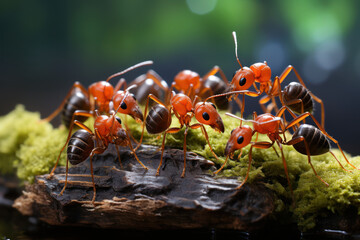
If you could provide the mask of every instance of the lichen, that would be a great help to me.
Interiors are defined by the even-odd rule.
[[[353,171],[351,172],[344,171],[330,153],[311,157],[311,161],[319,176],[328,183],[329,188],[317,178],[308,162],[307,156],[300,154],[291,146],[284,146],[284,153],[293,190],[295,203],[293,203],[291,193],[287,182],[281,157],[279,148],[275,145],[276,153],[273,148],[265,149],[253,149],[253,159],[249,176],[248,183],[260,179],[271,189],[276,193],[275,217],[280,221],[290,218],[297,223],[301,230],[309,230],[315,226],[317,217],[330,212],[336,214],[350,206],[356,207],[360,215],[360,172],[354,169],[345,162],[339,150],[335,149],[333,151],[345,168]],[[0,118],[0,172],[16,171],[19,178],[31,182],[37,174],[49,173],[55,162],[61,148],[65,143],[68,132],[64,127],[54,128],[49,123],[41,122],[39,114],[26,111],[23,106],[19,105],[7,115]],[[189,129],[187,140],[187,149],[195,152],[214,162],[218,168],[225,162],[224,149],[232,129],[239,126],[239,122],[221,112],[225,127],[225,133],[219,133],[206,126],[210,143],[219,160],[215,159],[200,129]],[[229,160],[224,170],[219,173],[217,177],[238,177],[241,181],[245,177],[248,166],[248,157],[249,145],[243,149],[242,157],[237,161],[239,151],[235,152],[234,160]],[[167,147],[183,148],[184,128],[178,134],[167,134],[166,143]],[[125,121],[135,139],[139,139],[141,134],[141,126],[128,116]],[[149,134],[145,131],[143,143],[161,146],[162,140],[162,135],[153,135]],[[356,166],[360,168],[360,157],[348,157],[349,161]],[[179,127],[179,121],[174,117],[171,127]],[[258,141],[269,141],[266,135],[259,135]],[[61,158],[60,165],[65,165],[65,152]],[[91,118],[87,123],[88,127],[92,125],[93,120]]]

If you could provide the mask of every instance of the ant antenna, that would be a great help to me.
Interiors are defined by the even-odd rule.
[[[149,60],[150,61],[145,61],[134,65],[120,72],[114,74],[108,77],[106,81],[107,82],[111,79],[118,76],[122,75],[139,67],[145,66],[148,65],[152,65],[153,63],[153,61]]]
[[[242,70],[243,67],[238,57],[237,48],[237,40],[236,33],[234,30],[232,33],[235,45],[235,55],[238,62]]]

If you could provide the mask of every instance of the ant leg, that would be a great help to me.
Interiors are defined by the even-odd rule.
[[[252,149],[253,147],[262,149],[266,149],[271,147],[272,145],[273,147],[273,143],[267,142],[252,142],[249,150],[248,157],[249,160],[248,167],[245,179],[243,181],[236,189],[238,190],[239,189],[244,185],[247,180],[248,179],[251,166],[252,158]]]
[[[79,82],[75,82],[68,92],[67,94],[57,109],[47,117],[41,120],[42,121],[50,122],[52,119],[60,113],[68,99],[71,95],[75,89],[79,89],[85,96],[88,96],[88,92],[87,91]]]
[[[252,158],[252,151],[253,145],[251,145],[248,155],[248,167],[245,178],[242,182],[237,188],[236,186],[236,190],[240,189],[246,182],[248,178],[251,166]]]
[[[265,106],[266,103],[270,101],[271,97],[267,95],[266,95],[260,99],[259,102],[259,103],[261,107],[263,112],[265,113],[269,112],[267,108]]]
[[[96,188],[94,178],[93,164],[92,161],[94,155],[96,154],[100,154],[104,152],[106,148],[102,148],[98,147],[93,149],[90,155],[90,168],[92,181],[93,189],[93,197],[91,202],[93,203],[91,204],[94,204],[96,196]]]
[[[169,90],[168,86],[166,85],[165,87],[162,82],[163,81],[164,81],[155,71],[151,70],[149,70],[146,75],[148,79],[149,78],[152,79],[156,85],[157,85],[166,92]]]
[[[64,187],[63,188],[59,194],[61,196],[65,190],[67,186],[68,172],[68,162],[69,162],[67,157],[66,165],[66,169],[65,180]]]
[[[186,145],[187,147],[186,143],[186,139],[188,132],[188,127],[186,126],[184,133],[183,151],[184,153],[184,163],[183,170],[181,176],[182,178],[185,177],[186,163],[186,150],[187,152]]]
[[[341,167],[342,169],[348,172],[353,172],[351,170],[345,169],[341,163],[337,158],[334,153],[330,150],[329,151],[333,157],[334,157]]]
[[[304,137],[300,136],[295,138],[285,143],[282,144],[287,145],[295,145],[295,144],[303,141],[305,146],[306,152],[307,152],[308,162],[310,165],[313,171],[317,178],[323,182],[326,186],[329,186],[329,184],[320,177],[317,173],[311,162],[311,158],[309,146],[307,142]]]
[[[119,161],[119,163],[122,170],[123,168],[123,166],[121,160],[120,153],[118,147],[119,146],[115,144],[115,146],[117,153]]]
[[[128,139],[129,147],[132,152],[134,155],[134,156],[140,165],[146,170],[148,170],[148,169],[139,159],[136,154],[134,149],[133,149],[129,135],[125,129],[125,132]]]
[[[162,151],[159,165],[157,169],[156,176],[160,175],[159,174],[160,168],[162,164],[163,156],[165,145],[166,134],[169,133],[176,133],[180,131],[182,129],[180,128],[170,128],[168,129],[164,132],[164,134],[162,144],[161,151]]]
[[[230,155],[226,156],[226,158],[223,164],[218,170],[214,172],[215,175],[219,173],[225,166],[228,160],[229,156]]]
[[[217,160],[219,160],[217,156],[213,150],[209,141],[209,138],[206,130],[203,124],[197,123],[192,125],[191,124],[190,128],[193,129],[201,128],[203,135],[204,135],[208,145],[212,153]]]
[[[289,177],[287,165],[285,157],[284,158],[283,148],[282,144],[278,141],[276,141],[280,149],[281,153],[282,160],[284,168],[285,173],[288,183],[291,193],[292,199],[294,200],[293,190],[292,187],[291,182]]]
[[[209,76],[214,75],[219,72],[221,79],[227,84],[225,85],[229,85],[229,81],[227,80],[226,76],[223,71],[219,66],[215,66],[205,75],[204,75],[202,79],[206,80]]]

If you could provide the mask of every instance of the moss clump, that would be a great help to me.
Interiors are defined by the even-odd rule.
[[[303,230],[314,228],[316,218],[330,212],[337,214],[350,206],[357,208],[360,215],[360,171],[356,170],[349,172],[344,171],[330,153],[312,157],[312,162],[317,172],[330,186],[326,187],[315,175],[309,164],[306,156],[299,153],[291,146],[284,146],[284,152],[295,197],[295,208],[291,207],[292,200],[284,171],[282,160],[273,149],[253,149],[253,159],[250,174],[248,181],[250,182],[260,178],[277,194],[275,216],[280,220],[285,216],[287,221],[291,218]],[[19,178],[29,181],[33,180],[35,175],[48,173],[54,164],[61,148],[65,142],[68,132],[64,127],[54,128],[49,123],[41,122],[39,114],[25,111],[24,107],[20,105],[8,115],[0,118],[0,172],[16,171]],[[232,129],[238,127],[239,122],[221,112],[225,127],[225,133],[218,133],[206,126],[210,142],[215,152],[220,157],[217,161],[212,154],[200,129],[190,129],[187,138],[187,148],[215,162],[218,167],[225,161],[224,148],[229,137]],[[230,160],[225,168],[219,175],[225,177],[238,177],[241,181],[245,176],[248,165],[248,157],[249,145],[244,150],[240,160]],[[174,147],[182,149],[183,145],[184,129],[178,133],[167,135],[166,146]],[[126,121],[135,139],[140,139],[141,126],[128,116]],[[156,135],[150,135],[145,130],[144,143],[161,146],[162,138]],[[339,151],[335,149],[333,151],[346,169],[352,169],[345,161]],[[347,159],[360,168],[360,156]],[[267,135],[259,135],[258,141],[269,141]],[[178,119],[174,118],[172,127],[179,127]],[[65,164],[66,153],[62,155],[60,164]],[[91,118],[86,124],[91,127],[93,122]],[[280,155],[280,150],[275,145],[276,150]]]
[[[66,139],[67,133],[66,128],[54,129],[50,123],[42,122],[41,123],[39,114],[26,111],[23,105],[18,105],[15,109],[7,115],[0,118],[0,172],[4,173],[8,173],[16,171],[19,178],[28,181],[33,181],[34,177],[41,174],[48,173],[50,168],[54,166],[57,156]],[[64,164],[66,160],[64,154],[61,158],[61,163]]]

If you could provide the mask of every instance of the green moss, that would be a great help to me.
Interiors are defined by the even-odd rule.
[[[7,115],[0,118],[0,172],[5,173],[16,171],[19,178],[24,180],[33,181],[34,176],[41,174],[48,173],[50,168],[54,166],[57,156],[66,139],[67,134],[67,130],[63,128],[55,129],[48,123],[40,121],[40,114],[26,111],[22,105],[18,105],[15,109]],[[65,163],[65,156],[62,156],[61,163]]]
[[[253,160],[248,181],[263,180],[268,188],[272,189],[276,194],[276,201],[275,216],[280,221],[289,221],[290,217],[303,231],[314,227],[316,218],[330,212],[339,213],[350,206],[356,207],[360,215],[360,171],[356,170],[349,172],[344,171],[330,153],[310,158],[317,172],[330,186],[326,187],[315,175],[309,164],[306,156],[296,152],[292,146],[284,146],[284,152],[294,193],[295,207],[292,207],[292,200],[284,171],[282,160],[273,149],[253,149]],[[16,171],[20,179],[32,181],[35,175],[49,173],[55,162],[61,148],[65,142],[68,132],[64,127],[54,128],[48,123],[41,122],[39,114],[26,111],[20,104],[16,109],[7,115],[0,118],[0,172]],[[226,143],[229,138],[232,129],[238,127],[239,122],[221,112],[225,127],[225,133],[219,133],[210,128],[206,127],[210,142],[215,152],[220,157],[217,161],[212,154],[200,129],[190,129],[187,138],[187,148],[215,162],[219,168],[225,160],[223,153]],[[245,177],[248,165],[248,157],[249,145],[244,150],[240,160],[230,160],[218,177],[238,177],[240,181]],[[184,129],[176,134],[168,134],[165,145],[182,149],[183,145]],[[128,116],[126,121],[135,139],[140,139],[141,126]],[[161,146],[163,136],[147,134],[145,130],[144,143]],[[345,168],[351,169],[342,156],[339,150],[334,148],[334,152]],[[360,168],[360,157],[349,157],[349,161]],[[259,135],[258,141],[268,141],[267,136]],[[172,127],[179,127],[178,119],[174,118]],[[65,164],[65,154],[62,154],[61,165]],[[89,120],[86,124],[91,127],[93,120]],[[276,146],[276,151],[280,154],[280,149]],[[238,150],[233,158],[237,159]]]

